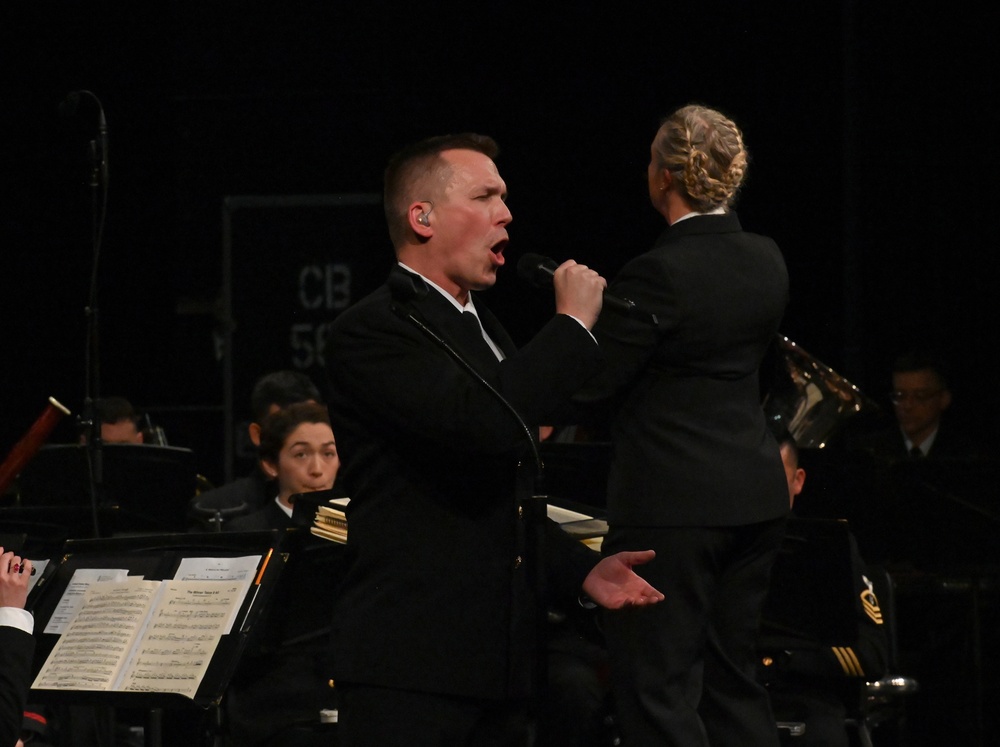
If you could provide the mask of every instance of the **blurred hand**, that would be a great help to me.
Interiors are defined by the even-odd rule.
[[[629,606],[641,606],[655,603],[664,600],[664,595],[639,576],[632,570],[633,566],[647,563],[656,556],[653,550],[645,551],[625,551],[602,559],[592,570],[583,583],[583,590],[593,601],[605,608],[614,609]]]
[[[5,552],[0,546],[0,607],[14,607],[23,609],[26,601],[28,585],[31,575],[31,560],[25,560],[11,552]]]

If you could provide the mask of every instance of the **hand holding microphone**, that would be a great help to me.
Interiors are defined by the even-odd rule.
[[[589,330],[596,322],[603,304],[603,294],[607,284],[606,280],[595,271],[572,260],[566,260],[553,271],[552,282],[555,292],[556,313],[566,314],[578,320]]]
[[[592,270],[569,259],[560,266],[550,258],[537,254],[529,253],[522,256],[518,263],[518,272],[521,277],[536,287],[545,287],[551,284],[556,284],[557,313],[570,313],[572,312],[559,310],[560,294],[559,282],[556,278],[556,273],[566,267],[576,266],[583,269],[579,271],[572,271],[574,277],[577,273],[586,276],[587,271],[600,280],[603,299],[603,308],[627,315],[655,326],[659,323],[655,315],[641,311],[632,301],[614,296],[603,292],[607,284],[601,276]],[[594,322],[602,308],[599,304],[594,317]],[[570,314],[577,317],[586,324],[586,319],[574,314]],[[590,322],[588,329],[594,325]]]

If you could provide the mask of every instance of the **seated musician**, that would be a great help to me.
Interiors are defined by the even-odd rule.
[[[268,610],[259,646],[245,656],[226,696],[232,744],[250,747],[304,742],[322,735],[309,732],[320,720],[320,710],[334,705],[325,664],[332,600],[329,590],[339,572],[342,546],[317,540],[320,552],[309,553],[309,529],[302,529],[282,547],[288,547],[289,560]],[[227,532],[292,528],[292,495],[332,488],[340,464],[326,406],[310,402],[293,404],[266,417],[261,425],[259,454],[264,472],[275,481],[277,495],[258,511],[225,523]]]
[[[97,400],[95,410],[96,419],[100,424],[100,440],[106,444],[142,444],[146,442],[146,435],[141,427],[141,418],[132,404],[128,399],[120,396],[110,396]],[[82,432],[79,437],[79,443],[83,444],[87,443],[89,432]]]
[[[197,523],[210,524],[215,512],[220,512],[222,516],[245,515],[265,507],[274,497],[273,479],[265,473],[259,459],[249,474],[223,485],[199,494],[192,499],[190,509]],[[252,391],[250,404],[253,421],[249,423],[247,433],[249,441],[255,448],[259,446],[262,425],[267,416],[284,409],[291,405],[304,402],[323,402],[318,389],[308,376],[299,371],[279,370],[264,375],[256,381]],[[200,530],[206,526],[195,526]]]
[[[860,687],[864,682],[878,679],[884,675],[887,663],[887,643],[878,602],[864,563],[851,536],[850,548],[855,604],[856,635],[853,640],[837,641],[835,645],[770,627],[765,615],[758,647],[761,654],[760,679],[768,688],[776,721],[804,722],[806,726],[805,735],[794,740],[797,746],[847,747],[849,742],[845,724],[848,702],[857,702]],[[807,475],[798,462],[798,451],[793,437],[786,431],[778,435],[782,459],[785,468],[791,506],[802,489]],[[818,580],[810,589],[817,594],[830,593]]]
[[[224,525],[227,531],[240,531],[287,528],[292,526],[292,496],[299,493],[332,489],[340,464],[326,406],[311,402],[302,402],[277,411],[266,417],[261,425],[259,450],[261,469],[273,482],[277,495],[256,511],[245,516],[237,517]]]
[[[98,406],[98,412],[101,424],[101,438],[104,443],[115,444],[141,444],[145,442],[145,436],[140,426],[140,418],[131,403],[123,397],[106,397],[101,400]]]
[[[856,436],[851,441],[850,448],[867,453],[880,462],[891,463],[909,459],[975,459],[983,450],[973,437],[948,419],[947,412],[952,402],[947,363],[925,353],[914,352],[896,357],[892,366],[890,399],[895,423],[873,433]]]

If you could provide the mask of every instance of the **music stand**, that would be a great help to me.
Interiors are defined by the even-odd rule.
[[[63,557],[54,559],[29,596],[26,608],[35,615],[37,647],[32,676],[37,676],[60,636],[43,632],[76,570],[90,568],[125,568],[132,575],[141,575],[150,580],[171,579],[182,559],[189,557],[237,557],[247,555],[261,555],[256,580],[244,598],[231,633],[222,636],[194,698],[171,692],[135,692],[92,690],[31,690],[31,702],[89,705],[146,710],[149,715],[145,741],[146,747],[159,747],[161,739],[159,717],[165,709],[180,710],[207,709],[218,706],[248,644],[260,634],[259,625],[275,591],[285,565],[285,556],[279,551],[285,535],[278,531],[157,535],[103,539],[71,540],[66,543]]]
[[[102,448],[103,460],[103,483],[99,488],[99,507],[102,517],[111,519],[112,529],[101,534],[117,531],[145,531],[162,532],[183,531],[187,530],[187,507],[196,490],[196,472],[192,450],[185,448],[139,444],[104,444]],[[18,477],[18,483],[22,507],[42,506],[83,507],[89,506],[90,471],[86,446],[73,444],[44,445]]]

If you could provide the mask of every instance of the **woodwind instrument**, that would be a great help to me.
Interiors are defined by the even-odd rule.
[[[70,411],[53,397],[49,397],[48,404],[41,414],[27,432],[14,447],[0,466],[0,496],[4,493],[24,467],[45,443],[55,426],[64,416],[69,415]]]

